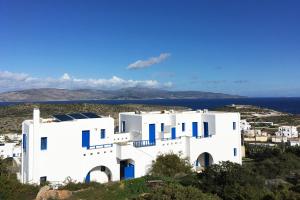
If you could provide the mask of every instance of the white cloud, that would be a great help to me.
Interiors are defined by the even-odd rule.
[[[171,56],[171,54],[169,53],[161,53],[160,55],[156,57],[152,57],[146,60],[138,60],[133,63],[129,64],[127,68],[128,69],[140,69],[148,67],[152,65],[160,63],[167,59],[167,58]]]
[[[50,77],[46,78],[41,78],[31,77],[30,75],[22,73],[14,73],[6,71],[0,71],[0,92],[37,88],[49,88],[72,89],[117,89],[129,87],[143,87],[154,88],[171,87],[173,83],[169,82],[165,83],[161,83],[156,80],[141,80],[123,79],[119,77],[115,76],[108,79],[101,78],[97,79],[91,79],[93,78],[86,79],[76,78],[71,76],[67,73],[63,74],[60,78],[54,78]]]
[[[72,78],[68,75],[70,74],[64,73],[62,77],[60,78],[63,80],[70,80]]]

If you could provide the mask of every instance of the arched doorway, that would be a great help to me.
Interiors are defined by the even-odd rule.
[[[213,164],[214,163],[213,158],[211,154],[207,152],[205,152],[200,154],[195,162],[196,170],[199,171],[204,169],[204,168],[209,166]]]
[[[85,182],[88,183],[92,181],[102,183],[110,182],[112,178],[112,174],[110,169],[105,166],[99,166],[95,167],[91,170],[88,173],[85,179]]]

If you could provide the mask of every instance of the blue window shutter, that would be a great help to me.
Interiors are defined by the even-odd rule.
[[[41,150],[47,150],[47,137],[42,137],[41,140]]]
[[[237,148],[234,148],[234,156],[237,156]]]
[[[209,131],[208,122],[203,122],[204,126],[204,137],[209,137]]]
[[[164,132],[164,123],[161,123],[161,132]]]
[[[192,133],[193,137],[196,137],[197,139],[198,135],[198,123],[197,122],[193,122],[192,125]]]
[[[104,139],[105,137],[106,130],[105,129],[101,129],[101,139]]]
[[[82,147],[86,147],[89,148],[90,146],[90,131],[88,130],[84,130],[86,131],[82,131]]]
[[[22,143],[23,147],[23,151],[26,152],[26,134],[23,134],[23,138]]]
[[[171,139],[176,139],[176,128],[174,126],[171,130]]]
[[[233,122],[233,130],[236,130],[236,122]]]
[[[182,123],[182,132],[185,132],[185,123]]]
[[[125,132],[126,130],[126,125],[125,121],[122,121],[121,130],[121,132]]]

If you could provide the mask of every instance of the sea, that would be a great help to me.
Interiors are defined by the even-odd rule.
[[[71,101],[56,101],[34,102],[35,103],[39,103],[62,104],[83,103],[106,104],[112,105],[121,104],[142,104],[154,105],[177,106],[181,106],[190,108],[195,110],[198,109],[213,109],[227,105],[235,104],[238,105],[252,105],[261,107],[268,108],[284,112],[295,114],[300,114],[300,97],[295,97],[291,98],[247,98],[225,99],[163,99],[141,100],[93,100]],[[0,102],[0,106],[5,106],[10,105],[21,104],[21,102]]]

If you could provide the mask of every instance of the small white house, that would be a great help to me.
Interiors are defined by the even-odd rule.
[[[251,129],[251,126],[249,122],[248,122],[244,119],[242,120],[240,120],[240,125],[241,131],[246,131]]]
[[[288,141],[290,146],[300,146],[300,142],[299,138],[293,138]]]
[[[283,137],[292,138],[298,137],[298,134],[297,127],[293,126],[280,126],[278,130],[275,134],[275,135],[281,137],[279,136]]]
[[[0,157],[4,158],[2,159],[13,157],[20,157],[21,155],[21,150],[20,146],[15,143],[1,143],[0,146]]]
[[[50,119],[40,119],[40,110],[34,109],[33,120],[25,120],[22,125],[23,137],[21,183],[27,183],[38,184],[45,181],[56,183],[62,183],[68,178],[80,182],[87,182],[92,181],[105,182],[140,177],[146,175],[153,161],[158,155],[172,152],[188,158],[194,170],[198,171],[209,165],[223,161],[230,161],[242,164],[241,141],[240,120],[240,113],[212,112],[199,110],[195,111],[128,112],[119,114],[119,132],[114,133],[114,119],[110,117],[100,116],[90,113],[79,113],[63,115],[57,115]]]
[[[22,139],[22,135],[20,134],[15,133],[12,133],[8,134],[3,135],[9,139],[9,140],[17,142],[19,141],[19,143]]]
[[[288,142],[288,138],[284,136],[272,136],[271,139],[272,142],[275,143],[280,143],[284,142],[284,143]]]

